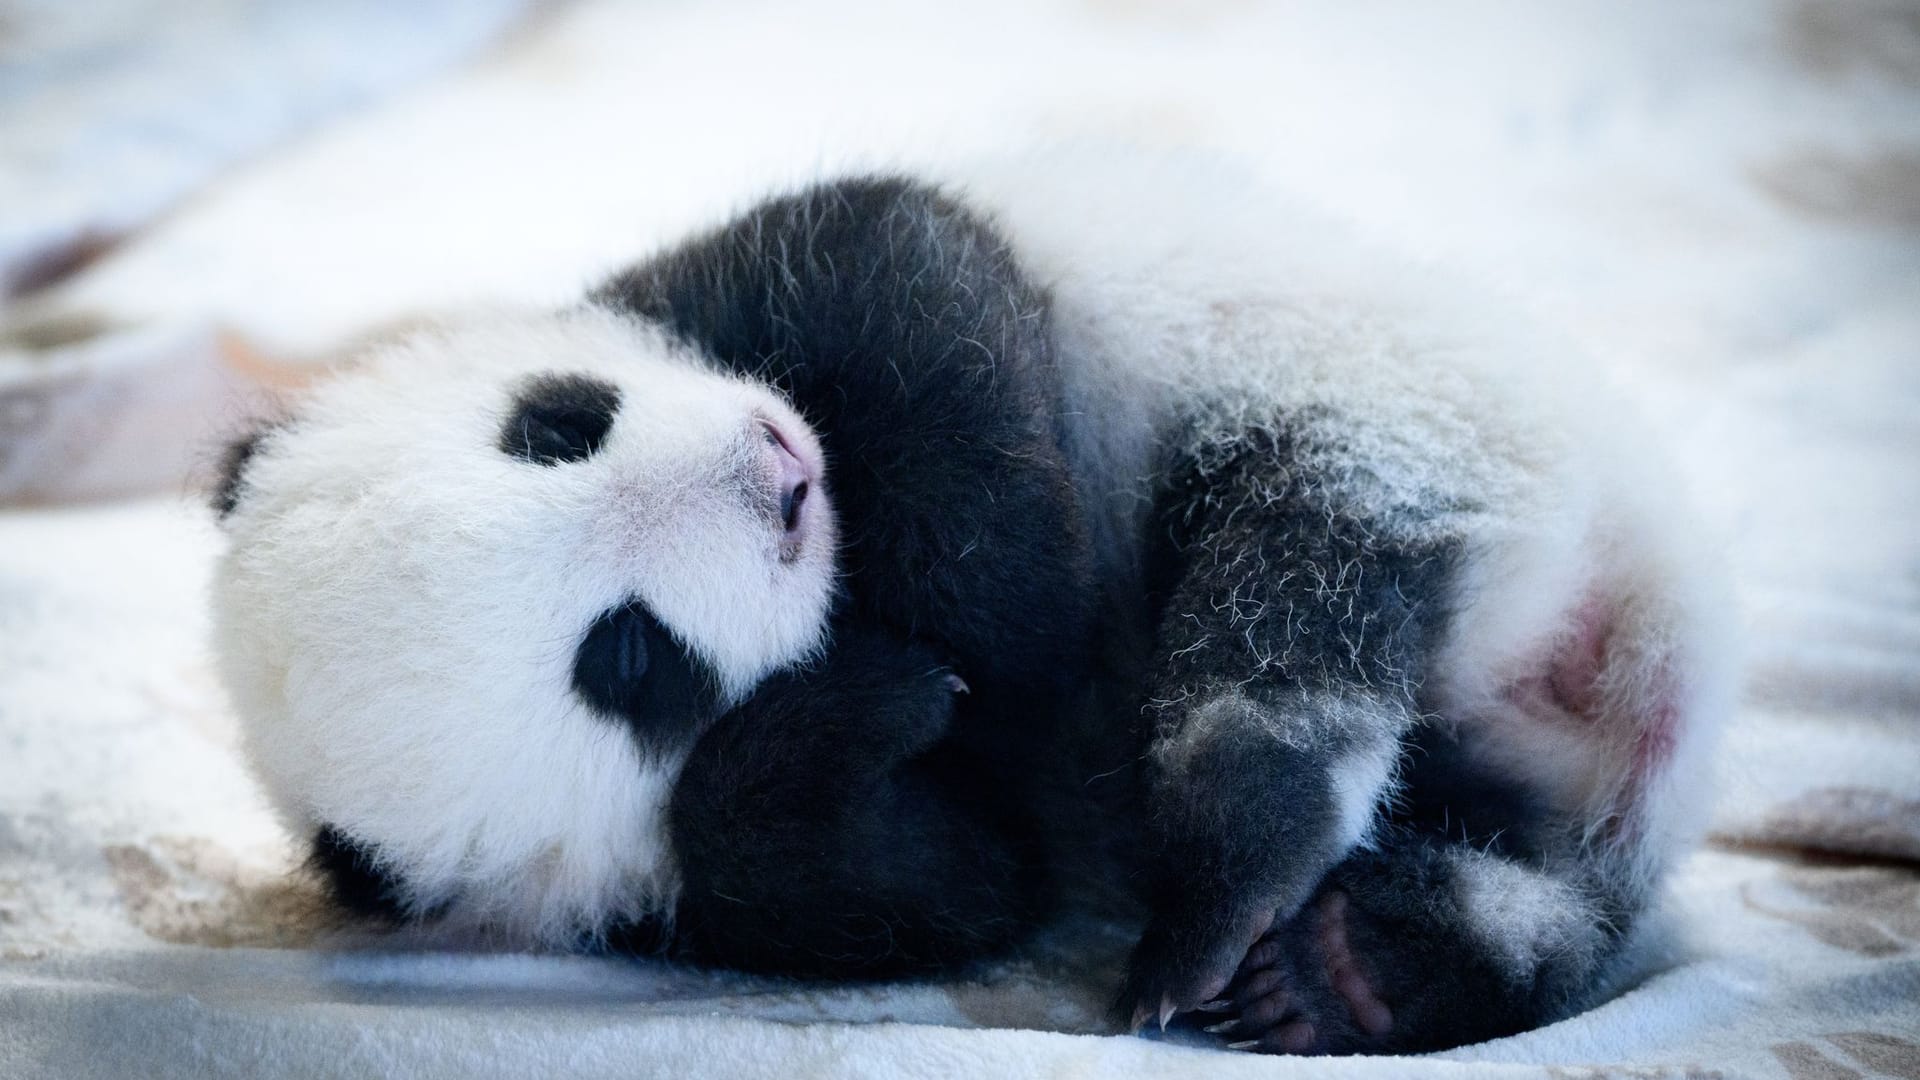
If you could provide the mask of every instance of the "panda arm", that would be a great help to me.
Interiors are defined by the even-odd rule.
[[[775,676],[701,738],[676,785],[669,818],[675,847],[682,855],[682,890],[674,918],[680,947],[697,959],[741,968],[807,975],[871,975],[930,969],[968,960],[1009,942],[1035,918],[1039,870],[1016,839],[1022,833],[986,800],[961,790],[971,773],[945,738],[956,702],[953,678],[932,654],[877,633],[839,628],[836,649],[814,670]]]
[[[1087,543],[1060,441],[1057,384],[1044,296],[1021,273],[1006,245],[988,224],[929,185],[881,176],[837,181],[760,204],[731,223],[614,278],[596,294],[598,302],[660,322],[726,369],[779,387],[819,433],[827,456],[827,485],[842,529],[841,569],[853,610],[911,638],[933,642],[951,654],[976,690],[1012,685],[1026,694],[1077,669],[1089,638]]]

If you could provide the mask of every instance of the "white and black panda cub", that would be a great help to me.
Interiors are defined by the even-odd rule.
[[[1138,852],[1147,917],[1120,999],[1131,1026],[1195,1011],[1235,1047],[1287,1052],[1418,1051],[1511,1033],[1586,1005],[1616,973],[1694,816],[1705,740],[1726,693],[1717,597],[1653,468],[1591,377],[1497,312],[1481,316],[1283,201],[1202,167],[1124,167],[1067,157],[938,187],[894,175],[835,180],[778,198],[612,279],[577,307],[431,331],[374,352],[235,448],[216,500],[231,542],[215,584],[219,655],[259,777],[345,905],[530,944],[654,949],[763,970],[856,975],[951,965],[1007,945],[1044,916],[1067,871],[1042,841],[1061,802],[1046,778],[1089,730],[1121,748],[1122,811],[1102,817],[1109,845]]]

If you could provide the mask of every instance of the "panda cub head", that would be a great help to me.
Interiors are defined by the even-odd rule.
[[[670,910],[677,882],[663,815],[679,767],[706,724],[772,672],[802,662],[823,646],[835,585],[835,527],[815,432],[772,388],[720,373],[688,347],[647,323],[590,306],[433,331],[378,351],[311,391],[287,420],[235,445],[214,502],[230,539],[214,601],[219,658],[256,771],[289,826],[311,838],[340,898],[353,906],[437,917],[514,942],[568,944],[610,931],[617,920]]]

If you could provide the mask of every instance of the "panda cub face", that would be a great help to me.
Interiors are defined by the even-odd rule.
[[[805,660],[823,644],[835,573],[835,529],[816,435],[772,388],[720,374],[658,329],[592,307],[436,331],[382,351],[314,390],[289,421],[246,444],[219,499],[231,541],[214,598],[220,655],[254,762],[279,809],[301,836],[331,829],[377,867],[400,907],[503,930],[510,939],[559,941],[604,929],[604,913],[666,907],[676,880],[661,816],[680,763],[706,724],[772,672]]]

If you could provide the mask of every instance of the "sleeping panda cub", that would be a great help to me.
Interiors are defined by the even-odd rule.
[[[1080,869],[1051,839],[1070,817],[1133,858],[1146,919],[1118,996],[1131,1027],[1189,1014],[1236,1048],[1297,1053],[1431,1050],[1519,1031],[1592,1003],[1620,973],[1700,802],[1703,750],[1727,692],[1718,593],[1640,440],[1586,370],[1497,310],[1484,314],[1224,169],[1063,157],[981,170],[941,186],[899,176],[855,176],[776,197],[613,278],[575,308],[440,328],[370,353],[233,448],[215,501],[231,543],[216,578],[217,647],[255,771],[346,907],[532,946],[633,948],[764,970],[853,976],[948,967],[1007,946],[1049,915]],[[1088,814],[1069,804],[1117,782],[1123,797]]]

